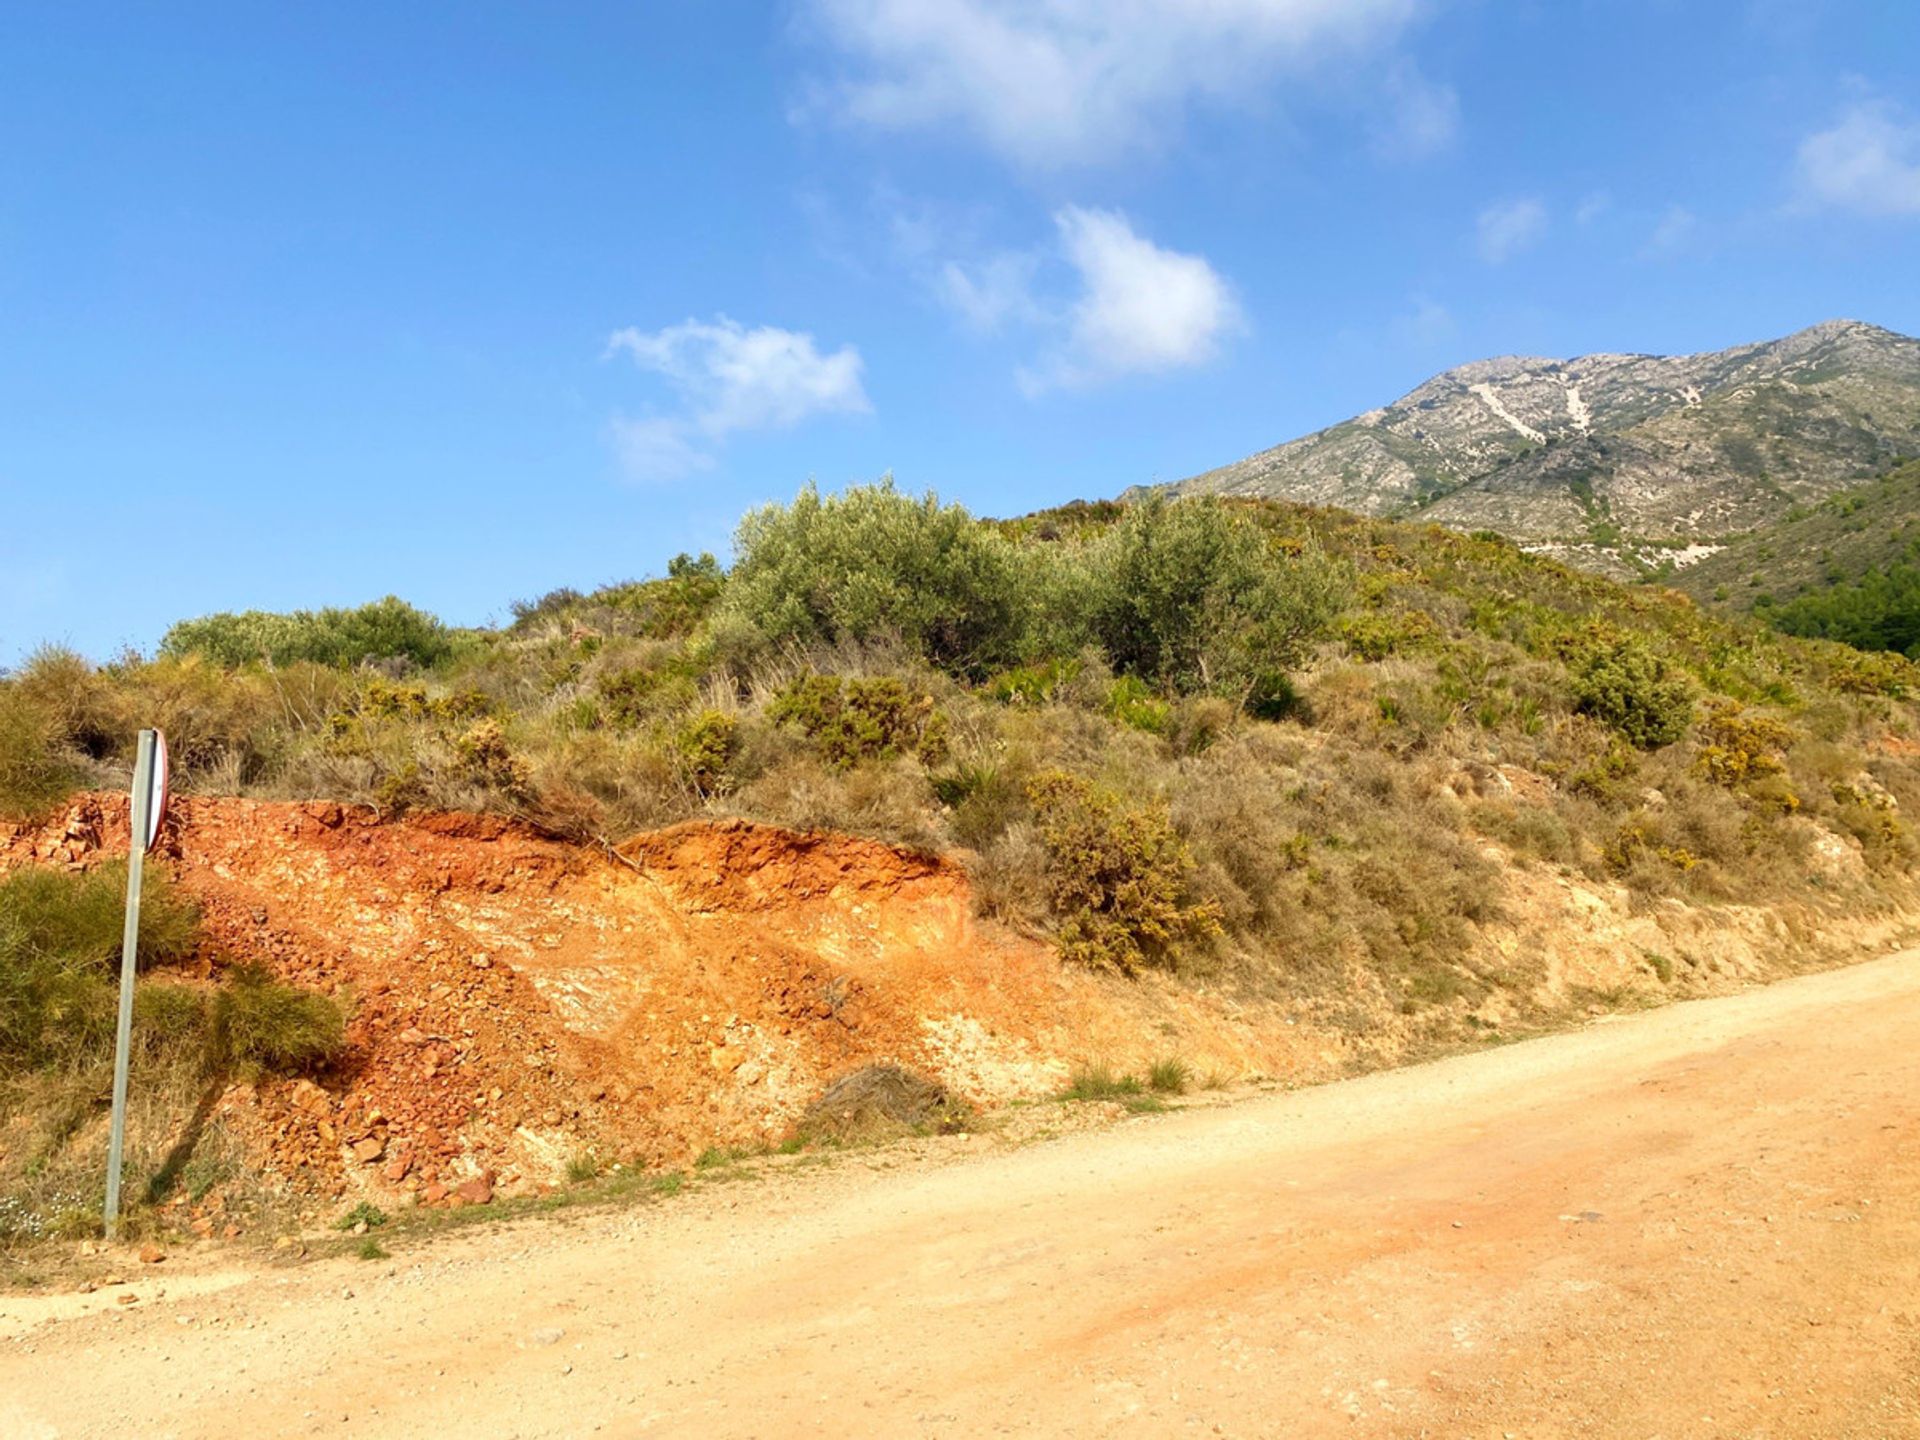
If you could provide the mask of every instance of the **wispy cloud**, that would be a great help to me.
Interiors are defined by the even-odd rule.
[[[1250,104],[1268,99],[1277,81],[1329,60],[1351,63],[1386,55],[1423,6],[1420,0],[973,0],[802,0],[803,19],[842,59],[841,73],[820,85],[812,106],[852,123],[885,130],[959,128],[1004,157],[1037,168],[1107,162],[1161,142],[1193,103]],[[1409,73],[1398,101],[1415,144],[1450,138],[1454,118],[1451,94]]]
[[[1376,92],[1381,103],[1371,127],[1375,154],[1387,160],[1416,161],[1430,157],[1452,146],[1460,127],[1460,108],[1457,94],[1451,87],[1429,81],[1410,60],[1400,59],[1388,69]]]
[[[1920,215],[1920,125],[1892,103],[1868,98],[1851,106],[1828,128],[1806,137],[1798,148],[1796,172],[1797,187],[1804,204],[1877,216]]]
[[[674,413],[617,417],[611,429],[624,466],[635,478],[657,480],[680,478],[715,464],[717,450],[736,432],[789,427],[817,414],[870,412],[872,407],[863,387],[861,356],[850,344],[827,355],[820,352],[812,335],[768,326],[749,329],[721,314],[711,321],[692,320],[649,333],[629,326],[610,335],[606,354],[628,354],[641,368],[666,378],[681,405]]]
[[[939,299],[972,331],[983,334],[997,333],[1012,322],[1031,324],[1043,321],[1046,314],[1034,295],[1040,258],[1036,253],[1001,252],[969,267],[953,260],[942,265],[935,285]]]
[[[1543,201],[1528,197],[1509,200],[1488,206],[1479,213],[1476,223],[1476,247],[1481,259],[1490,264],[1501,264],[1536,245],[1545,235],[1549,222],[1548,213]]]
[[[1671,258],[1686,250],[1694,240],[1699,229],[1699,218],[1684,205],[1672,204],[1664,210],[1641,250],[1642,259],[1655,259]]]
[[[1452,341],[1459,330],[1455,318],[1447,307],[1425,296],[1415,295],[1409,310],[1392,318],[1388,325],[1388,338],[1398,348],[1417,351],[1429,350]]]

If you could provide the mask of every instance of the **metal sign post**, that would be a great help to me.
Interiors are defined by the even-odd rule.
[[[106,1239],[116,1239],[118,1230],[138,934],[144,856],[157,837],[167,803],[168,769],[164,738],[158,730],[146,729],[139,732],[131,797],[130,838],[127,879],[128,884],[123,939],[106,1190],[103,1214]]]

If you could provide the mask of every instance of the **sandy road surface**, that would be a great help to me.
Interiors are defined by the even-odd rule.
[[[0,1435],[914,1436],[1920,1436],[1920,952],[1723,999],[1678,1006],[1571,1034],[1337,1085],[1143,1121],[956,1163],[874,1173],[859,1162],[557,1226],[533,1223],[469,1235],[387,1263],[329,1262],[166,1298],[119,1311],[58,1319],[20,1299],[0,1302]]]

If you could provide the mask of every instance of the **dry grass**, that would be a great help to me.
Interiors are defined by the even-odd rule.
[[[806,1110],[796,1128],[796,1136],[807,1143],[866,1144],[877,1143],[910,1134],[950,1133],[966,1128],[971,1113],[968,1107],[936,1082],[920,1074],[895,1065],[880,1064],[863,1067],[835,1081]]]

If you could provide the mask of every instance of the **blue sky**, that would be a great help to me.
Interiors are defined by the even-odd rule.
[[[815,478],[830,488],[882,474],[1002,515],[1196,472],[1387,401],[1445,366],[1490,354],[1713,349],[1843,315],[1920,333],[1920,6],[1835,0],[796,0],[792,3],[74,4],[0,9],[0,665],[49,640],[104,656],[208,610],[351,604],[394,591],[463,624],[503,617],[510,599],[657,572],[678,549],[723,549],[739,512]]]

